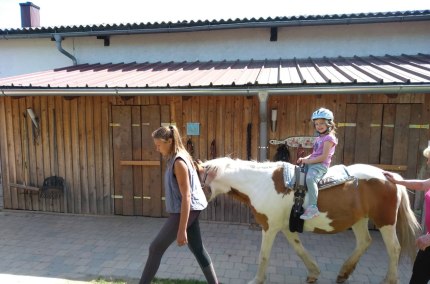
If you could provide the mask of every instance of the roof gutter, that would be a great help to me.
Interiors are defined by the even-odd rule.
[[[257,95],[263,91],[268,93],[268,95],[320,95],[343,94],[396,94],[419,93],[430,93],[430,83],[415,85],[381,85],[361,86],[357,85],[351,86],[311,86],[289,87],[266,87],[226,88],[32,88],[0,87],[0,96],[115,96],[113,95],[122,96],[224,96],[228,95],[233,96],[244,96]]]
[[[75,66],[77,65],[77,61],[75,57],[71,54],[65,50],[63,49],[62,44],[63,37],[58,34],[56,34],[55,33],[54,38],[56,42],[56,46],[59,51],[71,59],[72,59],[73,65]]]
[[[56,32],[55,27],[53,32],[37,33],[38,29],[30,30],[25,30],[22,34],[18,33],[14,30],[10,35],[7,30],[2,31],[5,33],[0,34],[0,39],[38,38],[51,38],[56,35],[63,37],[75,37],[96,36],[119,35],[142,34],[167,33],[205,31],[230,29],[253,28],[289,27],[300,26],[342,25],[380,23],[403,22],[426,21],[430,21],[430,14],[423,15],[408,15],[371,17],[369,18],[364,17],[350,18],[321,19],[289,20],[286,21],[278,20],[254,21],[233,23],[207,23],[199,25],[189,26],[183,26],[173,23],[163,27],[144,28],[140,29],[131,29],[127,26],[123,28],[111,28],[111,30],[102,30],[75,32]]]

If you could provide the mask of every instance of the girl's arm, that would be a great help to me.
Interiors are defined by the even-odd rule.
[[[303,159],[304,160],[309,158],[311,154],[307,155],[309,156],[303,157],[298,159],[296,163],[299,164],[303,163]]]
[[[189,216],[190,212],[190,202],[191,196],[190,192],[191,192],[189,179],[188,168],[185,162],[181,159],[176,159],[174,166],[174,170],[175,174],[179,187],[182,198],[181,204],[180,221],[178,230],[177,235],[177,242],[179,246],[184,245],[188,243],[186,230]]]
[[[311,164],[320,163],[322,162],[328,157],[330,149],[335,145],[334,142],[330,141],[325,141],[323,145],[323,151],[322,155],[319,156],[312,159],[310,159],[308,158],[303,160],[302,162],[306,164]]]

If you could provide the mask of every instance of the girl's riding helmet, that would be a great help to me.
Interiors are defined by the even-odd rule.
[[[330,121],[334,120],[334,116],[332,112],[332,111],[329,110],[325,108],[319,108],[319,109],[315,111],[312,115],[311,119],[313,120],[318,119],[323,119],[330,120]]]

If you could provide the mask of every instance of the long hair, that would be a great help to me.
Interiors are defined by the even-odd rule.
[[[179,152],[185,155],[193,165],[192,160],[192,159],[190,155],[184,146],[183,141],[182,143],[182,138],[176,126],[172,125],[168,125],[170,126],[163,126],[155,130],[152,134],[152,138],[154,139],[158,139],[162,140],[166,142],[170,139],[172,139],[172,145],[170,154],[167,156],[167,160],[169,160],[176,156]]]

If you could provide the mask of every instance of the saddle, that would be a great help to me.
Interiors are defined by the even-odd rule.
[[[289,226],[291,232],[296,232],[302,233],[303,231],[304,220],[300,219],[300,217],[304,212],[303,203],[307,191],[306,180],[306,175],[304,167],[294,166],[294,175],[292,175],[292,169],[284,166],[284,182],[285,186],[294,189],[294,204],[290,215]],[[336,165],[329,168],[327,172],[324,176],[318,183],[318,189],[321,190],[325,189],[354,180],[354,182],[357,186],[358,179],[348,173],[347,168],[343,165]]]

